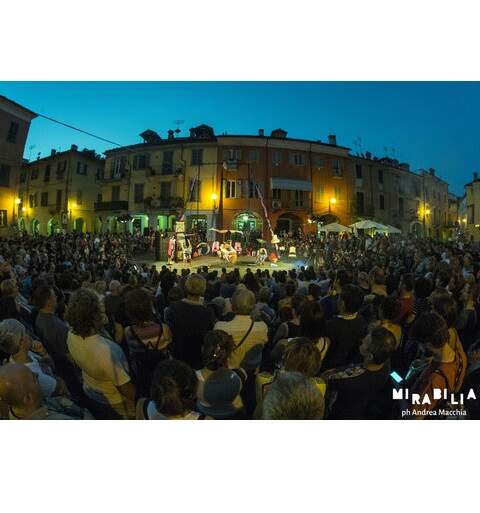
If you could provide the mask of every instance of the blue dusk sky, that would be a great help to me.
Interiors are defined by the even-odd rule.
[[[338,144],[363,153],[369,151],[379,157],[386,155],[410,163],[412,170],[434,167],[439,176],[450,183],[450,191],[463,195],[463,185],[471,179],[472,172],[480,169],[479,125],[480,121],[480,82],[0,82],[0,93],[34,111],[62,121],[123,145],[141,142],[139,133],[150,127],[166,138],[168,128],[176,129],[175,120],[183,120],[181,136],[188,135],[188,129],[202,123],[213,126],[217,134],[256,134],[259,128],[264,128],[266,134],[275,128],[284,128],[290,137],[327,141],[328,134],[336,134]],[[25,151],[25,158],[35,158],[38,152],[45,157],[53,147],[63,151],[73,143],[102,153],[112,145],[37,117],[32,123]]]

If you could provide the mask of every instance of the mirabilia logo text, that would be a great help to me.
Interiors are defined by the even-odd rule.
[[[402,417],[413,415],[424,415],[426,416],[437,415],[437,411],[429,409],[425,406],[440,403],[444,406],[447,402],[449,405],[449,409],[441,408],[438,415],[458,415],[462,416],[467,414],[462,408],[466,401],[474,400],[478,399],[473,389],[469,389],[467,393],[461,393],[457,394],[449,392],[448,389],[433,388],[431,394],[427,394],[410,393],[409,389],[399,388],[392,390],[392,396],[394,400],[398,400],[407,401],[410,406],[419,406],[420,409],[406,410],[402,410]],[[421,409],[423,405],[425,409]]]

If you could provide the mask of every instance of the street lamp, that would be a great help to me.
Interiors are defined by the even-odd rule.
[[[331,213],[331,205],[335,205],[337,200],[336,201],[336,197],[333,197],[329,199],[329,213]]]
[[[423,225],[424,237],[428,236],[427,235],[426,217],[430,215],[430,209],[424,206],[423,219]]]
[[[216,193],[212,193],[211,195],[211,199],[213,203],[212,222],[212,228],[216,228],[216,209],[217,209],[216,205],[217,195]]]
[[[213,209],[216,210],[216,202],[217,198],[218,198],[216,193],[212,193],[211,195],[211,199],[213,202]]]
[[[20,198],[16,198],[15,200],[15,204],[18,205],[22,204],[21,203],[21,199]]]

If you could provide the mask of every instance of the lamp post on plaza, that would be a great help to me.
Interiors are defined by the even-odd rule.
[[[216,228],[216,213],[217,207],[216,203],[217,199],[218,198],[216,193],[212,193],[211,195],[211,199],[213,203],[212,220],[212,228]]]
[[[424,234],[424,239],[427,235],[426,228],[426,219],[430,214],[430,209],[428,208],[424,208],[423,222]]]
[[[336,197],[331,197],[329,200],[329,215],[331,212],[331,205],[335,205],[337,200]]]

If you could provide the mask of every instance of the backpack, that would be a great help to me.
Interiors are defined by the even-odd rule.
[[[437,402],[436,407],[436,411],[444,410],[448,412],[466,412],[464,404],[460,404],[456,405],[451,404],[450,399],[443,399],[443,398]],[[441,420],[461,420],[467,418],[466,414],[458,413],[454,413],[448,414],[443,415],[439,415],[434,418]],[[434,373],[440,375],[445,381],[446,386],[444,387],[450,392],[447,378],[441,369],[435,369]],[[463,367],[460,366],[455,378],[454,390],[457,387],[459,378]]]
[[[150,386],[154,370],[160,362],[171,358],[168,348],[162,349],[158,349],[158,345],[163,334],[163,330],[160,331],[155,345],[151,344],[145,344],[140,338],[131,325],[128,329],[138,343],[138,349],[131,350],[125,339],[124,350],[129,363],[132,380],[137,389],[137,393],[141,396],[148,396],[150,393]]]

